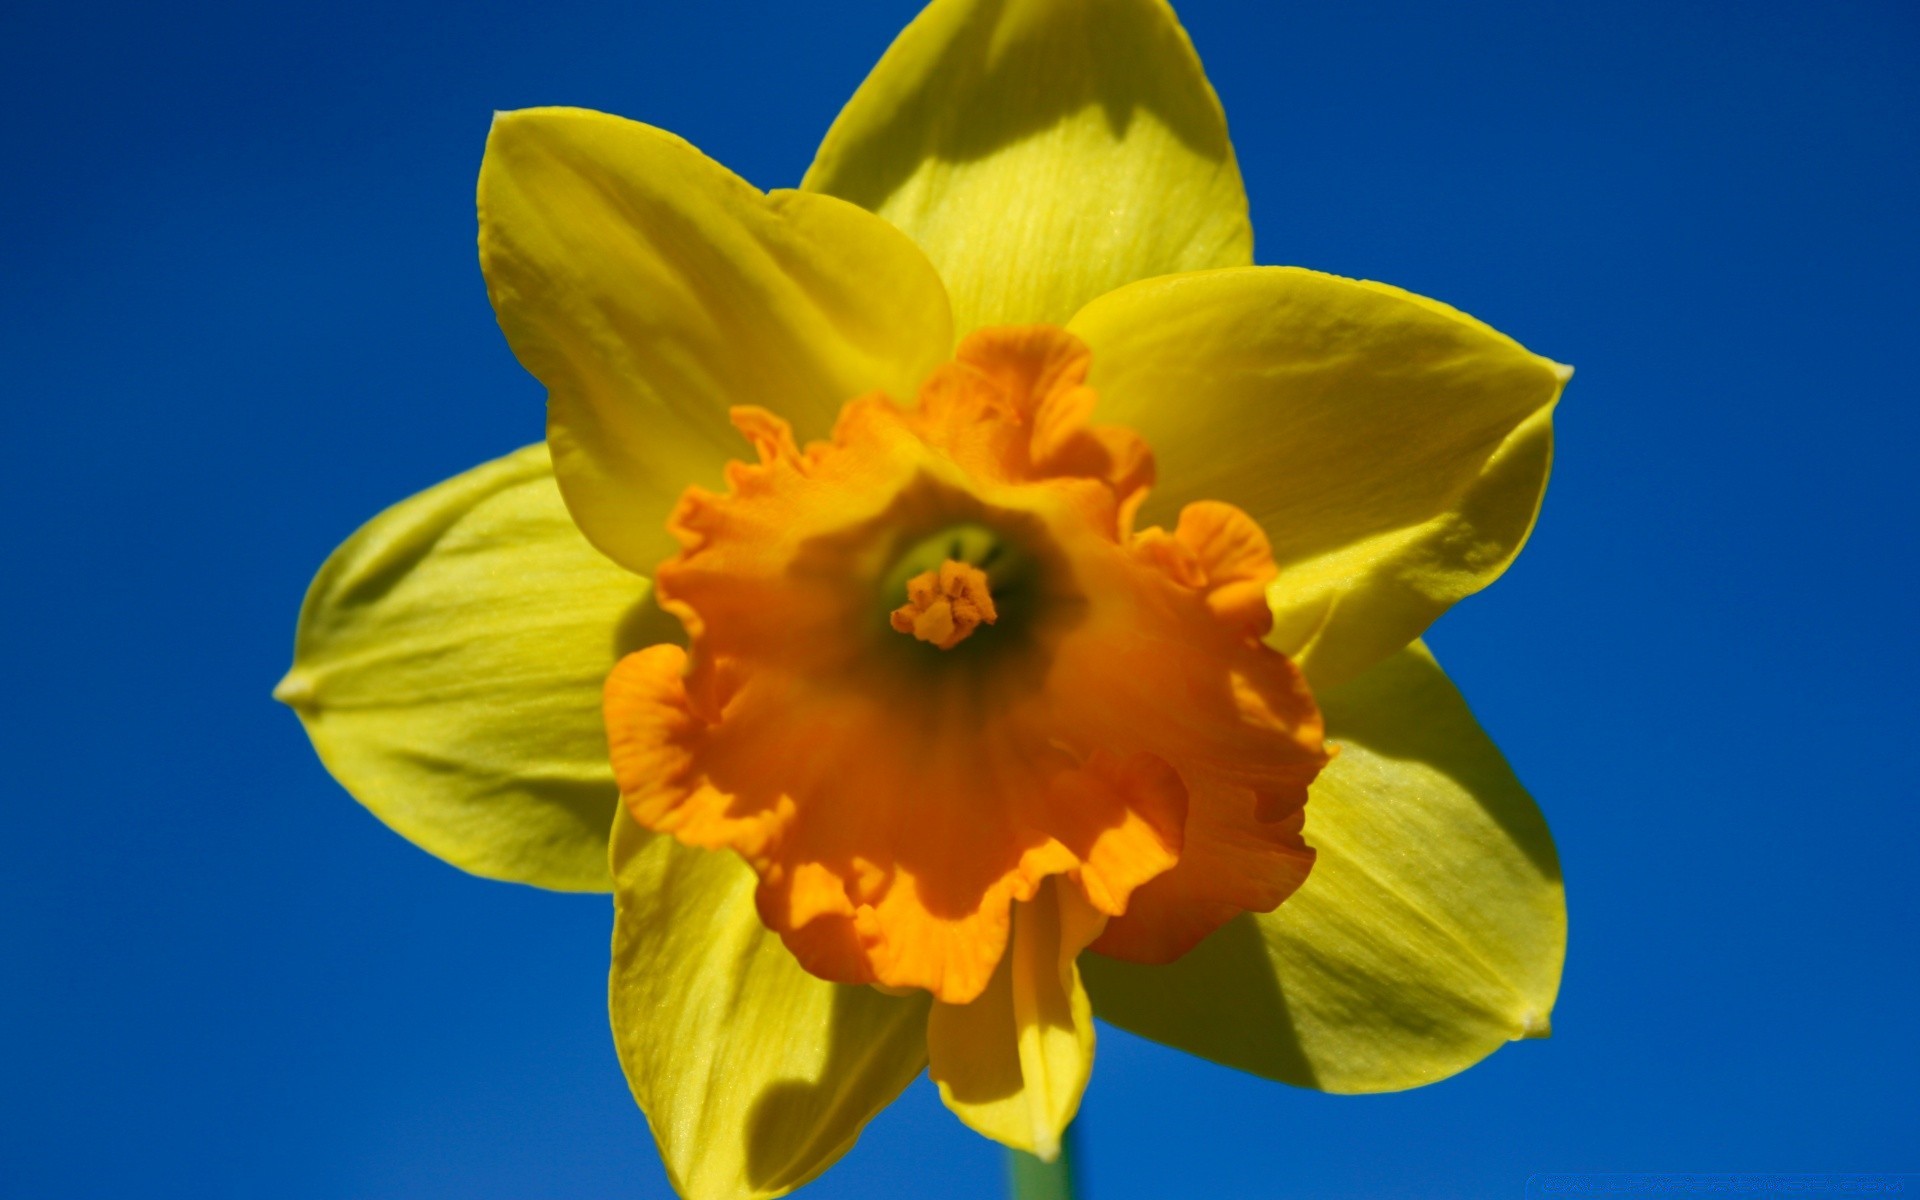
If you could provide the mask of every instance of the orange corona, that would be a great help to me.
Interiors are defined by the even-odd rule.
[[[1088,349],[1054,326],[980,330],[925,383],[911,408],[876,394],[849,402],[828,441],[798,448],[786,423],[758,408],[733,411],[759,461],[730,465],[725,495],[690,488],[669,523],[684,549],[657,570],[658,600],[686,624],[690,648],[656,645],[623,659],[606,684],[605,709],[616,779],[636,821],[696,846],[734,849],[759,873],[758,912],[810,972],[834,981],[926,989],[948,1004],[966,1004],[988,988],[1016,925],[1012,910],[1058,876],[1058,935],[1124,959],[1170,961],[1238,911],[1273,909],[1304,880],[1313,859],[1300,834],[1308,784],[1327,760],[1320,714],[1298,670],[1260,640],[1269,625],[1263,587],[1276,573],[1264,534],[1243,512],[1221,503],[1189,505],[1172,531],[1130,527],[1154,474],[1149,448],[1129,430],[1089,425]]]

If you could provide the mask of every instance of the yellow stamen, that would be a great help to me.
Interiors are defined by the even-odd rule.
[[[938,567],[915,576],[907,582],[908,603],[893,611],[890,616],[892,628],[948,651],[971,635],[982,624],[994,624],[998,617],[985,572],[969,563],[949,558]]]

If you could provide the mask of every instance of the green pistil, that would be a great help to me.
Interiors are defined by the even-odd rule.
[[[938,570],[947,560],[969,563],[984,572],[997,598],[1003,588],[1010,589],[1019,585],[1031,568],[1026,555],[991,528],[973,521],[947,527],[912,544],[898,558],[883,580],[881,598],[888,612],[905,601],[908,581],[925,572]]]

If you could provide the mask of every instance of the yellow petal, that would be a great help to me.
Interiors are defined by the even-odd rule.
[[[1092,1068],[1095,1035],[1090,1003],[1075,960],[1104,927],[1104,918],[1087,901],[1079,888],[1048,878],[1031,901],[1014,904],[1012,939],[984,994],[964,1006],[935,1001],[927,1028],[930,1073],[948,1107],[973,1129],[1004,1144],[1051,1161],[1059,1154],[1061,1135],[1077,1110]]]
[[[1252,243],[1245,196],[1220,106],[1186,34],[1163,0],[935,0],[895,41],[828,132],[802,187],[841,196],[888,218],[920,242],[947,281],[960,331],[992,323],[1062,322],[1090,299],[1132,281],[1166,273],[1251,263]]]
[[[1511,1039],[1545,1035],[1558,987],[1565,944],[1564,899],[1557,859],[1543,818],[1424,647],[1417,644],[1361,678],[1322,697],[1330,735],[1342,751],[1312,787],[1305,830],[1319,857],[1304,887],[1272,914],[1240,917],[1172,966],[1145,968],[1089,954],[1082,962],[1099,1016],[1150,1038],[1269,1078],[1334,1092],[1374,1092],[1414,1087],[1461,1071]]]
[[[926,995],[896,997],[865,987],[831,984],[806,973],[755,915],[753,872],[733,854],[695,849],[643,831],[623,814],[614,828],[612,857],[617,902],[609,1001],[616,1047],[633,1094],[647,1117],[673,1185],[688,1200],[779,1196],[809,1181],[850,1149],[867,1120],[893,1100],[925,1065]]]
[[[762,405],[789,419],[803,438],[824,436],[843,402],[877,388],[905,398],[951,349],[951,321],[942,285],[922,254],[898,230],[845,202],[798,192],[763,194],[677,137],[647,126],[583,109],[533,109],[496,116],[478,182],[481,260],[497,316],[518,358],[549,390],[549,440],[567,502],[590,539],[615,560],[644,573],[677,548],[663,527],[672,503],[690,482],[717,488],[738,443],[726,416],[731,405]]]
[[[1298,659],[1318,690],[1351,678],[1413,640],[1451,604],[1492,582],[1516,556],[1537,515],[1551,459],[1551,411],[1570,372],[1452,308],[1389,287],[1297,269],[1262,267],[1148,281],[1099,299],[1076,316],[1069,326],[1094,348],[1090,383],[1102,397],[1097,417],[1137,429],[1155,449],[1161,481],[1140,515],[1141,523],[1166,522],[1191,500],[1221,499],[1250,512],[1268,533],[1280,572],[1267,591],[1276,618],[1270,642]]]
[[[678,633],[648,602],[649,582],[618,567],[592,548],[572,524],[555,485],[545,445],[534,445],[451,479],[387,510],[354,534],[329,557],[312,584],[300,616],[294,666],[274,694],[297,710],[321,758],[344,787],[396,831],[430,852],[475,874],[569,890],[607,890],[606,831],[617,801],[600,714],[601,683],[620,653]]]

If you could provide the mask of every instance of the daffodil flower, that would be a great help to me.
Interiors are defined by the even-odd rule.
[[[762,193],[672,134],[593,111],[542,108],[497,116],[480,170],[480,252],[493,305],[515,354],[548,389],[548,438],[398,504],[351,537],[321,569],[302,612],[294,667],[281,686],[334,776],[393,829],[455,865],[488,877],[616,895],[611,1008],[617,1050],[677,1189],[693,1197],[777,1196],[817,1175],[924,1068],[959,1119],[1009,1146],[1051,1157],[1092,1071],[1095,1016],[1192,1053],[1293,1084],[1349,1093],[1410,1087],[1462,1070],[1508,1040],[1545,1033],[1561,967],[1565,914],[1554,850],[1541,817],[1418,639],[1435,617],[1503,572],[1531,530],[1549,472],[1551,412],[1569,372],[1450,307],[1388,286],[1253,262],[1247,205],[1220,108],[1184,32],[1159,0],[935,0],[896,41],[832,127],[799,190]]]

